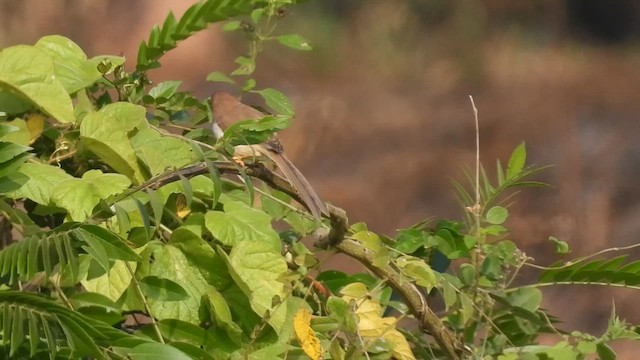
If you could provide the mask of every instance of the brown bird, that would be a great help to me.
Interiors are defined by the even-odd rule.
[[[311,213],[316,219],[321,219],[322,214],[327,212],[325,206],[313,188],[303,175],[287,157],[281,144],[275,136],[271,139],[264,143],[253,145],[244,145],[236,146],[234,150],[236,156],[243,157],[252,157],[262,155],[267,157],[273,161],[282,172],[286,178],[298,192],[300,196]],[[252,119],[261,119],[267,115],[249,106],[242,103],[236,98],[225,92],[217,92],[212,97],[212,105],[215,122],[213,126],[214,133],[218,138],[223,135],[223,131],[235,123],[240,121]]]

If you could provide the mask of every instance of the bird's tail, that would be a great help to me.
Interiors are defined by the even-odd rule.
[[[305,204],[302,205],[305,205],[316,219],[321,219],[322,213],[326,213],[326,209],[324,204],[308,181],[292,162],[288,159],[284,153],[277,153],[270,150],[267,155],[278,167],[282,172],[288,181],[296,188]]]

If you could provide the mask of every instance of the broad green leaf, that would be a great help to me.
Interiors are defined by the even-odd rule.
[[[0,163],[4,163],[20,155],[32,149],[27,146],[20,145],[8,142],[0,142]]]
[[[115,260],[107,273],[99,277],[89,280],[80,281],[87,291],[97,293],[105,296],[112,301],[116,302],[128,288],[131,282],[132,277],[126,266],[125,262],[120,260]],[[135,262],[129,262],[129,264],[134,272],[138,263]]]
[[[194,215],[189,217],[183,225],[173,231],[170,240],[170,244],[180,249],[186,256],[188,261],[199,270],[202,275],[207,282],[219,289],[225,288],[230,284],[231,279],[224,262],[216,252],[212,248],[210,244],[202,238],[202,227],[199,222],[203,222],[201,215]]]
[[[173,341],[185,341],[198,346],[204,345],[208,340],[208,334],[206,330],[199,326],[186,322],[175,319],[166,319],[158,322],[158,326],[164,338]]]
[[[597,351],[598,357],[602,360],[614,360],[618,357],[617,356],[616,352],[607,344],[603,342],[597,344]]]
[[[130,350],[128,357],[132,360],[191,360],[193,359],[183,352],[167,344],[155,343],[146,343],[137,346]]]
[[[340,294],[348,297],[355,298],[360,298],[365,297],[369,295],[369,291],[367,287],[364,283],[358,282],[353,282],[343,287],[340,291]]]
[[[68,93],[72,94],[82,89],[91,85],[102,77],[95,64],[87,60],[87,57],[80,47],[68,38],[58,35],[49,35],[42,38],[34,45],[48,54],[54,63],[54,69],[56,77],[66,89]]]
[[[273,229],[271,225],[271,217],[262,211],[251,207],[244,203],[236,201],[228,201],[224,203],[224,212],[216,211],[210,211],[205,214],[205,224],[207,228],[213,235],[217,239],[225,245],[232,246],[247,241],[258,241],[269,245],[275,251],[279,251],[280,247],[279,236]]]
[[[177,169],[190,163],[196,158],[190,145],[186,142],[176,138],[167,136],[163,136],[155,130],[148,128],[142,128],[131,138],[131,142],[136,154],[144,163],[148,168],[151,175],[154,176],[165,172],[172,169]]]
[[[304,308],[311,311],[311,307],[302,298],[296,297],[287,297],[283,302],[274,309],[268,321],[270,326],[277,332],[280,341],[285,342],[289,340],[293,335],[293,321],[294,317],[299,310]]]
[[[298,212],[294,211],[290,211],[287,207],[288,212],[285,217],[286,222],[297,232],[304,235],[309,234],[316,230],[318,227],[318,222],[313,219],[309,218],[308,216],[304,216]],[[264,196],[262,200],[264,207]]]
[[[232,339],[236,342],[240,344],[242,335],[242,329],[233,320],[229,304],[222,294],[213,287],[209,285],[207,288],[206,299],[208,303],[212,319],[217,325],[225,330],[230,339]],[[235,302],[233,305],[236,306]]]
[[[281,35],[277,37],[278,42],[285,46],[299,50],[307,51],[312,50],[312,47],[306,39],[300,35],[296,34],[290,34],[286,35]]]
[[[149,90],[149,95],[155,98],[163,98],[167,99],[174,95],[178,89],[182,82],[173,80],[175,81],[165,81],[158,84],[156,86]]]
[[[167,301],[177,301],[189,299],[189,294],[177,283],[168,279],[155,276],[147,276],[140,280],[140,285],[145,295],[154,300]]]
[[[10,102],[17,97],[32,103],[44,112],[62,123],[70,123],[74,122],[73,108],[71,98],[61,82],[56,77],[53,60],[46,52],[35,47],[23,45],[16,45],[0,51],[0,92],[13,94],[5,95],[3,101]]]
[[[542,300],[542,294],[540,290],[536,288],[522,288],[509,293],[509,301],[512,306],[520,307],[532,312],[536,311],[540,307]]]
[[[491,224],[498,225],[504,223],[508,216],[508,210],[505,208],[501,206],[494,206],[487,211],[486,216],[486,221]]]
[[[437,279],[434,272],[425,261],[411,256],[401,256],[396,261],[397,266],[404,275],[416,282],[416,284],[425,288],[429,291],[437,285]]]
[[[523,169],[526,162],[526,147],[524,142],[516,147],[512,153],[508,162],[507,169],[506,178],[510,179],[517,175]]]
[[[71,218],[76,221],[84,221],[91,213],[93,209],[100,201],[120,193],[127,188],[132,183],[126,177],[120,174],[104,174],[99,170],[90,170],[85,173],[81,179],[76,178],[72,178],[60,181],[52,190],[53,194],[51,199],[55,205],[67,210]]]
[[[344,299],[340,297],[334,296],[330,296],[327,301],[326,305],[329,316],[334,319],[342,323],[346,323],[347,319],[351,316],[352,311],[351,310],[348,302]],[[350,331],[355,331],[358,329],[354,328]]]
[[[221,250],[217,252],[227,260],[229,270],[235,281],[249,299],[253,310],[260,316],[264,315],[267,310],[273,310],[272,300],[277,295],[281,300],[286,296],[284,284],[280,279],[288,270],[286,261],[281,255],[279,249],[274,249],[273,245],[260,240],[252,241],[239,241],[232,249],[228,256]]]
[[[195,324],[198,324],[200,320],[198,310],[201,305],[201,300],[206,291],[208,284],[197,268],[191,264],[185,255],[176,247],[169,245],[163,245],[157,247],[152,254],[154,260],[149,269],[149,275],[168,279],[180,285],[186,292],[188,296],[185,300],[167,302],[150,299],[149,303],[151,310],[155,317],[161,320],[170,318],[177,319]]]
[[[190,178],[189,182],[194,195],[199,198],[210,199],[214,196],[214,186],[211,179],[208,176],[202,175]],[[183,194],[183,184],[179,181],[175,181],[160,188],[156,192],[162,204],[166,204],[172,194]]]
[[[7,115],[11,115],[20,114],[32,111],[36,108],[34,104],[25,96],[13,92],[8,89],[4,89],[5,87],[0,84],[0,119],[5,119]]]
[[[352,297],[347,295],[343,295],[343,299],[347,302],[356,301],[357,307],[354,314],[358,317],[358,322],[357,326],[359,336],[368,341],[376,341],[383,339],[390,344],[394,358],[405,360],[413,360],[415,358],[409,344],[401,332],[396,329],[397,321],[396,317],[382,317],[382,307],[379,303],[368,297]]]
[[[16,130],[6,134],[0,138],[0,142],[1,141],[9,142],[25,146],[28,146],[31,140],[31,134],[28,128],[26,121],[20,118],[17,118],[13,120],[6,123],[9,127],[10,126]]]
[[[107,105],[97,112],[92,112],[85,117],[80,127],[80,133],[83,143],[102,160],[121,174],[127,176],[135,183],[140,183],[144,181],[144,177],[138,163],[137,157],[128,137],[129,132],[136,128],[146,128],[145,107],[127,103],[120,102]]]
[[[266,89],[254,91],[262,96],[265,100],[267,105],[277,112],[278,114],[291,116],[294,115],[293,107],[290,101],[284,94],[277,90],[270,88],[266,88]]]
[[[27,176],[28,180],[21,188],[6,195],[12,198],[27,198],[41,205],[51,205],[51,199],[53,191],[58,184],[66,180],[74,178],[58,167],[50,165],[38,163],[25,163],[20,167],[19,171]]]
[[[504,264],[499,258],[498,254],[494,253],[489,253],[482,262],[482,266],[479,272],[486,277],[491,280],[499,280],[503,275],[503,268]]]
[[[0,179],[7,180],[16,183],[15,186],[7,186],[8,184],[4,184],[6,191],[10,191],[17,190],[21,184],[23,184],[27,181],[26,176],[19,172],[19,167],[24,163],[30,158],[34,156],[31,152],[26,152],[14,157],[10,160],[0,164]]]

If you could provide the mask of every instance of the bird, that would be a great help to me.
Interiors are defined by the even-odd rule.
[[[327,213],[325,205],[308,181],[292,162],[287,158],[282,145],[275,135],[264,143],[249,145],[239,145],[234,147],[235,157],[246,157],[265,156],[275,163],[278,168],[299,194],[305,205],[316,220],[321,220],[323,214]],[[237,122],[248,120],[257,120],[263,118],[267,115],[250,106],[244,104],[231,94],[222,91],[212,94],[211,101],[214,119],[213,131],[216,138],[220,138],[226,129]]]

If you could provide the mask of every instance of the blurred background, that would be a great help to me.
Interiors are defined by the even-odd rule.
[[[473,114],[467,95],[473,95],[480,113],[481,159],[492,174],[496,157],[506,162],[512,149],[525,140],[531,164],[555,165],[536,178],[556,187],[528,189],[516,197],[507,226],[512,229],[511,238],[540,264],[547,265],[556,259],[547,237],[555,236],[570,243],[573,258],[608,248],[632,245],[640,239],[640,186],[636,178],[640,169],[640,2],[629,0],[543,0],[526,2],[507,0],[310,0],[289,10],[279,29],[280,33],[297,32],[310,40],[315,51],[301,53],[271,43],[258,61],[258,87],[276,87],[291,97],[298,113],[296,124],[281,136],[289,154],[316,187],[323,198],[347,210],[351,221],[366,221],[371,229],[388,235],[428,217],[462,219],[462,211],[455,198],[450,179],[464,180],[462,167],[474,165],[475,152]],[[170,9],[179,17],[192,2],[188,0],[116,0],[97,2],[86,0],[0,0],[0,47],[33,42],[45,34],[62,34],[77,42],[89,56],[123,53],[132,69],[138,48],[154,24],[161,24]],[[161,60],[162,68],[150,72],[153,81],[184,79],[182,88],[205,98],[217,87],[203,80],[209,72],[234,70],[233,59],[247,50],[239,34],[224,33],[216,26],[185,41]],[[566,327],[599,333],[605,329],[613,298],[619,315],[634,323],[640,323],[633,290],[589,289],[577,287],[545,288],[545,307],[566,321]],[[522,282],[535,279],[536,273],[523,273]],[[630,353],[634,344],[621,344]]]

